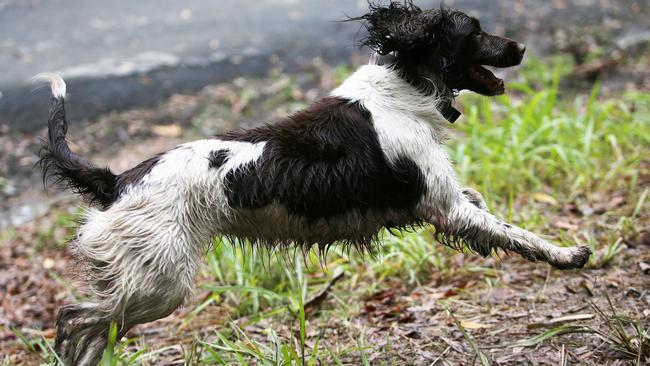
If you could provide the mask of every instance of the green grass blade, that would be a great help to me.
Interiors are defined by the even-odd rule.
[[[550,329],[542,333],[537,335],[530,338],[520,340],[511,345],[510,347],[533,347],[549,339],[563,334],[578,333],[592,333],[593,331],[588,328],[583,326],[567,325],[563,325],[558,327]]]
[[[450,311],[450,310],[445,304],[441,304],[446,311],[452,318],[456,326],[461,332],[466,341],[470,344],[471,347],[482,366],[489,366],[490,363],[487,357],[477,346],[473,340],[464,328],[456,317],[454,313]]]

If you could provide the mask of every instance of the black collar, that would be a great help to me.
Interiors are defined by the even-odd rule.
[[[449,98],[450,99],[445,99],[438,107],[439,111],[443,116],[443,117],[451,123],[453,123],[458,119],[461,114],[459,111],[452,106],[453,99]]]

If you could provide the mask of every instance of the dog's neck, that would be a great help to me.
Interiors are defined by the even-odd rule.
[[[370,64],[390,67],[398,71],[401,77],[419,90],[427,95],[438,95],[439,101],[436,105],[437,109],[448,122],[453,123],[460,117],[461,112],[453,107],[455,96],[454,92],[446,87],[444,83],[438,75],[424,76],[416,71],[403,69],[399,67],[395,56],[392,53],[384,56],[375,53],[371,57]]]

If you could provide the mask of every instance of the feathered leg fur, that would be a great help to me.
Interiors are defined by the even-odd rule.
[[[532,262],[540,261],[547,262],[558,269],[570,269],[584,267],[592,251],[587,247],[574,247],[564,248],[549,243],[538,236],[528,231],[500,220],[487,211],[485,203],[479,193],[472,189],[466,188],[459,193],[444,218],[433,218],[432,221],[438,229],[438,240],[456,248],[464,243],[472,250],[486,257],[498,249],[508,252],[516,252]]]

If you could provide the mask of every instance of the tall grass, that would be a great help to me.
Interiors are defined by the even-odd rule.
[[[544,190],[566,198],[595,191],[628,188],[636,182],[638,167],[644,160],[647,165],[650,142],[650,93],[626,93],[618,98],[607,100],[599,99],[600,83],[595,83],[590,94],[577,94],[571,91],[563,93],[559,88],[560,81],[571,69],[559,62],[547,72],[546,65],[533,62],[524,71],[522,81],[508,84],[509,89],[517,92],[491,99],[470,95],[462,99],[467,120],[458,124],[457,130],[466,136],[452,139],[450,146],[452,157],[463,180],[482,189],[489,198],[498,202],[509,197]],[[626,181],[622,177],[631,179]]]

